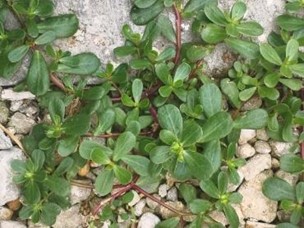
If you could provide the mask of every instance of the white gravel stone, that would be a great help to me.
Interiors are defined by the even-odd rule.
[[[137,216],[141,216],[143,214],[143,210],[146,204],[146,200],[144,199],[142,199],[135,205],[134,210],[134,214]]]
[[[13,89],[3,89],[1,93],[1,99],[4,100],[15,101],[29,99],[27,100],[31,100],[35,99],[35,95],[29,92],[14,92]]]
[[[247,221],[246,224],[246,228],[274,228],[277,226],[275,225],[264,223],[252,221]]]
[[[260,173],[265,170],[271,168],[271,156],[268,154],[258,154],[247,161],[247,163],[243,166],[239,168],[239,171],[243,174],[246,181],[250,180],[254,178]]]
[[[224,226],[228,225],[229,223],[223,212],[215,210],[210,213],[209,214],[210,217],[216,221],[220,223]]]
[[[139,195],[136,191],[132,191],[133,195],[133,199],[131,200],[132,201],[127,204],[132,207],[133,206],[137,204],[140,200],[141,199]]]
[[[165,219],[166,219],[176,216],[176,213],[173,212],[162,206],[160,206],[159,212],[162,218]],[[182,202],[178,201],[173,202],[171,201],[167,201],[166,204],[174,208],[179,211],[183,211],[185,208],[185,207]]]
[[[259,140],[255,142],[254,147],[256,151],[256,152],[264,154],[269,153],[271,152],[271,148],[270,146],[267,142],[260,140]]]
[[[167,196],[167,200],[172,201],[177,201],[178,197],[178,193],[176,187],[173,187],[168,191]]]
[[[285,154],[287,154],[291,151],[289,151],[292,146],[292,143],[280,142],[274,141],[270,141],[269,143],[272,149],[272,150],[276,156],[280,157]]]
[[[149,198],[146,198],[146,202],[149,208],[153,209],[154,211],[157,207],[161,206],[156,202],[154,201]],[[155,194],[153,194],[154,197],[160,200],[161,198],[159,195]]]
[[[30,219],[28,222],[28,228],[50,228],[50,227],[41,223],[33,223]]]
[[[89,197],[91,193],[91,189],[87,188],[84,188],[72,185],[71,188],[70,201],[72,205],[73,205],[80,202],[85,200]]]
[[[0,101],[0,123],[3,124],[7,122],[9,114],[9,110],[6,105],[5,103]]]
[[[11,118],[11,119],[8,124],[9,127],[13,127],[16,131],[16,133],[21,134],[25,134],[29,133],[32,128],[35,124],[35,121],[32,119],[21,113],[17,112]]]
[[[0,150],[4,150],[12,148],[12,146],[13,146],[11,141],[9,137],[8,138],[0,128]]]
[[[295,186],[299,179],[299,174],[293,174],[286,172],[282,170],[280,170],[276,172],[275,175],[276,176],[286,181],[293,186]]]
[[[10,107],[10,111],[15,112],[21,109],[21,108],[23,104],[23,100],[18,100],[16,101],[12,101]]]
[[[255,153],[256,152],[254,148],[250,144],[246,143],[241,145],[240,145],[237,150],[236,154],[238,157],[246,159],[247,158],[252,157]]]
[[[167,184],[163,184],[159,186],[158,193],[161,197],[164,197],[168,194],[167,193],[169,186],[168,188]]]
[[[149,212],[148,212],[144,214],[143,214],[139,220],[138,225],[137,227],[140,228],[154,228],[160,221],[160,219],[155,215]]]
[[[272,176],[273,174],[271,170],[266,170],[258,175],[254,178],[250,180],[243,183],[238,191],[243,197],[243,199],[240,205],[245,219],[250,219],[257,220],[269,223],[273,221],[276,216],[277,206],[277,202],[269,199],[262,193],[262,189],[263,183],[266,179]]]
[[[250,140],[254,138],[255,138],[256,134],[256,130],[248,129],[242,129],[240,134],[239,143],[241,145],[246,143]]]
[[[12,218],[13,212],[13,211],[8,208],[0,206],[0,221],[3,220],[10,220]]]
[[[268,141],[269,137],[265,129],[259,129],[257,130],[256,131],[256,138],[259,140]]]
[[[15,159],[20,159],[24,160],[25,158],[21,150],[13,147],[9,150],[4,150],[0,151],[0,178],[1,182],[0,187],[0,206],[1,206],[11,201],[16,199],[20,196],[20,192],[17,186],[13,181],[12,179],[13,175],[10,162]]]
[[[55,223],[53,226],[53,228],[71,228],[82,227],[85,223],[85,217],[80,214],[79,211],[79,205],[75,205],[73,206],[67,210],[63,211],[58,215]]]
[[[0,221],[0,228],[26,228],[26,225],[20,222],[14,221]]]

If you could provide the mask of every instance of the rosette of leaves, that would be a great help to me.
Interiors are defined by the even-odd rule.
[[[304,193],[303,195],[304,189],[304,182],[298,182],[296,186],[292,186],[286,181],[277,177],[273,177],[268,179],[264,182],[263,189],[263,193],[269,198],[276,201],[280,202],[280,208],[282,209],[290,215],[290,223],[279,224],[278,227],[298,227],[297,225],[303,220],[304,214],[303,200]]]
[[[50,75],[54,72],[71,74],[88,75],[93,73],[100,67],[100,61],[93,53],[83,53],[73,56],[68,52],[56,51],[48,45],[57,39],[70,37],[78,30],[78,18],[73,14],[53,16],[54,5],[51,0],[42,1],[36,0],[31,0],[17,1],[3,1],[1,7],[1,15],[5,15],[9,10],[18,22],[21,27],[11,30],[6,29],[4,25],[7,17],[1,17],[0,24],[0,32],[1,36],[0,43],[0,60],[2,64],[0,71],[0,75],[6,78],[10,78],[19,68],[25,57],[30,64],[25,81],[26,87],[33,93],[38,96],[45,94],[50,88]],[[46,62],[46,54],[49,60]]]

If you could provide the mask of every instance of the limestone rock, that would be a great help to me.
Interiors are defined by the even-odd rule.
[[[168,192],[167,196],[167,200],[172,201],[177,201],[178,197],[178,195],[176,187],[172,187]]]
[[[265,223],[250,221],[247,221],[246,224],[245,228],[274,228],[277,226],[275,225]]]
[[[210,217],[216,221],[220,223],[224,226],[228,225],[229,223],[223,212],[215,210],[210,213],[209,214]]]
[[[154,201],[149,198],[146,198],[146,202],[149,208],[153,209],[154,210],[159,207],[159,204],[158,203]],[[154,197],[158,199],[162,199],[161,198],[159,195],[155,194],[153,194]]]
[[[9,137],[8,138],[0,128],[0,150],[4,150],[9,149],[12,147],[12,143]]]
[[[167,191],[169,187],[165,184],[163,184],[159,186],[158,193],[161,197],[165,197],[167,195]]]
[[[3,124],[7,122],[9,114],[9,110],[6,105],[5,103],[0,101],[0,123]]]
[[[268,141],[269,137],[265,129],[258,129],[256,132],[256,136],[258,140]]]
[[[253,148],[250,144],[246,143],[244,144],[239,146],[237,150],[236,154],[238,157],[246,159],[247,158],[252,157],[255,153],[256,152],[254,146]]]
[[[10,122],[9,120],[8,126],[9,126],[15,129],[16,133],[21,134],[25,134],[29,133],[32,128],[35,124],[35,121],[32,119],[21,113],[17,112],[12,116]]]
[[[271,168],[271,156],[268,154],[258,154],[247,161],[247,163],[243,166],[239,168],[239,170],[244,176],[245,180],[250,180],[254,178],[260,173],[265,170]]]
[[[251,129],[242,129],[240,134],[239,143],[241,145],[246,143],[250,140],[254,138],[255,138],[256,134],[256,131]]]
[[[13,211],[8,208],[0,206],[0,221],[3,220],[9,220],[11,219],[13,215]]]
[[[295,186],[297,182],[299,179],[299,174],[293,174],[286,172],[282,170],[280,170],[276,172],[275,175],[276,176],[284,180],[290,184],[290,185]]]
[[[138,225],[137,227],[140,228],[154,228],[160,221],[160,219],[155,215],[149,212],[148,212],[144,214],[143,214],[139,220]]]
[[[144,199],[142,199],[135,205],[134,210],[134,214],[137,216],[141,216],[143,214],[143,210],[146,204],[146,200]]]
[[[271,148],[269,144],[268,143],[264,141],[259,140],[255,142],[254,147],[256,151],[256,152],[264,154],[269,153],[271,152]]]
[[[250,219],[257,220],[269,223],[273,221],[276,216],[277,206],[277,202],[269,199],[262,193],[262,186],[264,181],[268,178],[272,176],[272,170],[266,170],[258,175],[254,178],[250,180],[243,183],[240,187],[238,191],[243,197],[243,199],[240,205],[245,219]]]
[[[53,228],[69,228],[82,227],[85,222],[85,217],[83,216],[79,213],[79,205],[75,205],[73,206],[67,210],[63,211],[58,215],[55,223],[53,226]]]
[[[244,103],[241,109],[243,111],[247,111],[259,108],[260,106],[261,108],[262,103],[262,99],[258,96],[253,96],[253,97],[249,99],[249,100]]]
[[[285,154],[287,154],[291,151],[289,151],[292,146],[292,143],[283,142],[271,141],[270,140],[270,145],[272,149],[272,150],[277,157],[280,157]]]
[[[14,147],[9,150],[4,150],[0,151],[0,178],[1,182],[0,187],[0,207],[8,202],[9,202],[18,198],[20,194],[20,192],[16,184],[14,184],[12,179],[13,175],[12,170],[10,165],[11,161],[15,159],[19,159],[24,160],[25,158],[21,150],[14,148]]]
[[[4,89],[1,93],[1,99],[4,100],[15,101],[29,99],[27,100],[31,100],[35,99],[35,95],[29,92],[16,92],[12,90],[14,89]]]
[[[91,190],[92,189],[87,188],[83,188],[76,186],[72,185],[71,187],[71,191],[70,200],[71,204],[73,205],[80,202],[85,200],[90,196]]]
[[[161,207],[159,212],[163,219],[166,219],[176,216],[176,214],[170,210],[169,210],[166,208],[162,206]],[[173,202],[171,201],[167,201],[166,204],[174,208],[179,211],[183,211],[185,208],[185,207],[182,202],[178,201]]]
[[[26,224],[25,226],[23,223],[15,221],[0,221],[0,228],[26,228]]]

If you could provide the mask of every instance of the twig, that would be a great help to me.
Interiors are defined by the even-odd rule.
[[[176,54],[174,60],[175,65],[179,62],[180,58],[181,46],[181,23],[182,25],[181,15],[176,5],[174,5],[173,8],[175,15],[176,21]]]
[[[10,131],[6,128],[0,123],[0,129],[4,131],[2,132],[4,132],[14,141],[23,152],[24,153],[26,157],[30,157],[29,156],[23,147],[22,144],[18,138]]]
[[[195,67],[191,72],[189,76],[189,80],[195,77],[195,75],[197,71],[203,64],[203,60],[199,60],[198,62],[197,60]]]
[[[50,79],[54,85],[64,92],[67,92],[67,89],[66,88],[59,78],[53,73],[50,74]]]

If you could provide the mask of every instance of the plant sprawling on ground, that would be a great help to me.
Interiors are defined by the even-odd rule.
[[[124,25],[122,31],[125,41],[124,45],[114,49],[115,56],[124,62],[117,66],[108,63],[103,68],[95,54],[89,52],[76,54],[55,48],[51,45],[55,40],[72,36],[78,30],[78,18],[73,14],[53,16],[54,6],[52,0],[0,0],[0,75],[8,79],[15,73],[26,58],[30,63],[25,80],[16,86],[15,90],[28,90],[37,96],[40,106],[49,113],[50,121],[39,123],[22,142],[28,157],[26,161],[13,161],[12,167],[16,174],[13,180],[21,186],[23,206],[19,213],[20,218],[52,225],[61,210],[69,206],[70,184],[77,184],[77,172],[92,162],[100,168],[94,186],[97,195],[105,198],[94,208],[93,213],[98,214],[100,219],[110,219],[115,223],[115,209],[132,199],[132,189],[153,200],[175,213],[176,217],[161,222],[157,227],[175,227],[179,224],[190,227],[201,227],[201,223],[213,227],[224,227],[209,216],[213,210],[223,211],[232,227],[238,227],[239,220],[232,204],[241,203],[242,197],[238,192],[228,192],[228,183],[237,184],[240,178],[236,170],[247,162],[235,156],[241,129],[257,129],[266,128],[269,135],[274,140],[292,142],[301,145],[301,156],[304,157],[303,135],[304,114],[302,110],[304,66],[304,54],[298,50],[304,43],[304,20],[295,14],[304,5],[302,0],[289,0],[286,6],[287,12],[276,19],[279,30],[270,34],[267,43],[257,44],[255,38],[263,33],[263,28],[257,22],[245,20],[246,4],[238,0],[229,11],[222,11],[215,0],[188,0],[185,4],[180,0],[134,0],[130,15],[133,23],[145,27],[143,34],[134,33],[129,25]],[[304,216],[303,204],[304,185],[301,181],[294,188],[280,178],[270,178],[264,183],[263,194],[274,200],[280,201],[281,208],[291,213],[290,223],[278,226],[295,227]],[[206,72],[204,58],[209,55],[217,43],[224,43],[234,52],[240,55],[227,74],[220,78],[214,78]],[[179,191],[180,195],[189,209],[185,211],[179,211],[154,197],[145,190],[147,185],[157,185],[165,180],[167,173],[180,182]],[[298,154],[293,153],[281,157],[281,169],[291,173],[304,171],[304,162]],[[262,108],[242,111],[243,104],[254,96],[259,96],[263,102]],[[182,20],[191,21],[194,40],[182,41]],[[160,52],[152,47],[160,37],[166,40],[166,45]],[[18,23],[17,27],[8,29],[5,25],[8,17],[14,17]],[[171,9],[175,16],[174,24],[163,11]],[[99,84],[87,85],[90,77],[101,79]],[[131,215],[123,214],[126,219]]]

